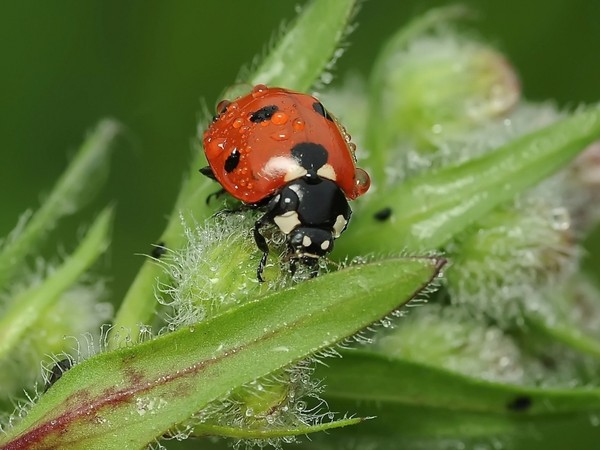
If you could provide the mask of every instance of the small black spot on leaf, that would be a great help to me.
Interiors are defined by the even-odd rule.
[[[270,120],[274,113],[278,111],[278,106],[274,105],[270,105],[262,108],[256,111],[250,115],[250,121],[254,123],[258,123],[263,122],[267,120]]]
[[[507,408],[512,411],[519,412],[523,412],[529,410],[532,405],[532,400],[530,396],[524,395],[520,395],[512,400],[507,404]]]
[[[392,209],[390,207],[386,207],[382,209],[376,212],[375,212],[373,216],[375,220],[380,221],[382,222],[387,220],[391,217],[392,213]]]
[[[151,251],[151,256],[156,259],[159,259],[162,255],[166,253],[167,249],[165,246],[165,243],[161,241],[153,246],[152,253]]]
[[[324,117],[328,120],[333,121],[333,119],[326,109],[324,107],[321,102],[316,102],[314,103],[313,104],[313,109],[319,114]]]
[[[240,153],[236,147],[227,158],[224,165],[225,171],[229,173],[231,172],[238,166],[240,158]]]
[[[72,368],[73,364],[72,360],[66,357],[65,359],[58,361],[52,368],[46,383],[44,391],[45,392],[60,379],[65,372]]]

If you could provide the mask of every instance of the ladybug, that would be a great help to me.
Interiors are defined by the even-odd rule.
[[[347,226],[352,211],[347,203],[368,191],[370,184],[369,175],[362,169],[356,167],[355,147],[346,131],[315,97],[281,88],[256,85],[249,94],[232,101],[223,100],[217,106],[217,114],[203,136],[203,146],[209,166],[200,169],[203,174],[219,182],[223,190],[250,207],[263,210],[265,214],[255,222],[254,235],[257,246],[263,253],[257,271],[257,278],[261,281],[269,250],[265,237],[261,233],[262,226],[275,224],[285,236],[291,263],[290,268],[293,274],[297,260],[310,267],[312,276],[316,276],[318,259],[332,251],[334,240],[340,236]]]

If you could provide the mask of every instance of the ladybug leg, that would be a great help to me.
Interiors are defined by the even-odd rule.
[[[200,173],[205,176],[215,181],[216,181],[216,178],[210,166],[206,166],[199,169],[199,171]]]
[[[310,279],[317,277],[318,273],[319,273],[318,266],[317,264],[311,266],[309,278],[312,278]]]
[[[217,199],[225,194],[227,194],[226,193],[225,189],[222,188],[208,195],[205,201],[207,206],[208,206],[213,198]]]
[[[291,276],[294,277],[295,274],[297,269],[296,259],[295,258],[291,258],[289,262],[289,271]]]
[[[214,181],[218,181],[217,180],[210,166],[206,166],[199,169],[200,173],[208,178],[209,178]],[[208,195],[206,199],[206,204],[208,205],[213,198],[217,199],[218,198],[226,193],[225,189],[221,188],[219,190]]]
[[[273,222],[273,218],[277,215],[279,204],[279,200],[280,196],[270,199],[267,204],[265,214],[255,222],[254,231],[254,237],[256,245],[263,253],[257,269],[257,277],[260,282],[264,282],[265,281],[262,275],[266,264],[269,251],[269,248],[265,238],[260,232],[260,228],[265,225]]]
[[[267,215],[266,214],[255,222],[254,231],[254,238],[257,246],[263,253],[257,269],[257,277],[260,282],[264,282],[265,281],[262,275],[266,264],[269,251],[268,245],[264,236],[260,232],[260,227],[266,223],[265,219]]]

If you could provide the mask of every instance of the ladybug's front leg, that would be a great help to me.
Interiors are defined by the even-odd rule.
[[[256,245],[263,253],[257,269],[257,277],[260,282],[264,282],[265,281],[262,275],[266,264],[269,251],[269,248],[265,238],[260,232],[260,228],[266,224],[272,223],[278,207],[278,198],[272,198],[267,205],[267,210],[265,214],[255,222],[254,231],[254,237]]]
[[[267,259],[269,251],[268,245],[265,238],[260,232],[260,227],[266,223],[265,219],[264,221],[265,215],[255,222],[254,231],[254,238],[257,246],[263,253],[257,269],[257,277],[260,283],[265,281],[262,276]]]

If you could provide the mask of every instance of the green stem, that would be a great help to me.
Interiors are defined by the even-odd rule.
[[[111,208],[107,208],[99,215],[74,253],[56,270],[45,279],[43,283],[24,292],[16,297],[5,312],[0,320],[0,360],[9,356],[11,352],[18,344],[31,326],[59,299],[61,294],[71,286],[95,261],[108,247],[109,237],[113,214]]]
[[[249,76],[243,77],[241,81],[253,84],[264,84],[272,86],[281,86],[290,89],[304,92],[310,89],[335,57],[335,53],[347,32],[349,24],[357,10],[357,0],[317,0],[307,4],[290,28],[278,40],[276,45],[252,72]],[[233,86],[232,90],[228,90],[225,98],[233,98],[244,93],[239,89],[248,89]]]
[[[526,322],[529,327],[535,331],[567,346],[575,350],[592,356],[600,359],[600,342],[593,338],[581,332],[573,325],[563,322],[550,325],[546,321],[539,317],[526,317]]]
[[[103,120],[87,138],[77,154],[57,183],[51,193],[24,228],[16,237],[7,240],[0,252],[0,291],[24,265],[24,258],[34,250],[48,233],[53,229],[60,218],[74,212],[90,199],[93,191],[103,183],[107,170],[108,156],[114,142],[120,131],[120,125],[112,120]]]

